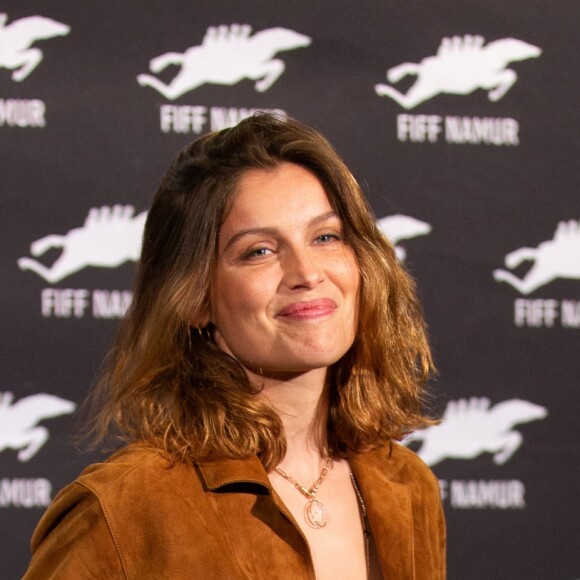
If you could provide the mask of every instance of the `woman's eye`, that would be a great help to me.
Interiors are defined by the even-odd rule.
[[[250,259],[248,260],[259,258],[266,256],[270,254],[272,250],[266,247],[256,247],[258,248],[253,248],[246,252],[243,256],[244,259]]]
[[[341,234],[333,233],[326,233],[317,237],[316,240],[317,243],[323,243],[321,244],[330,243],[335,241],[339,241],[342,239],[340,235]]]

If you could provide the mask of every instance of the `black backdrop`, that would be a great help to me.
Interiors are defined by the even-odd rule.
[[[387,217],[385,229],[399,245],[420,289],[440,374],[433,387],[444,422],[412,443],[440,477],[448,524],[449,578],[572,579],[579,577],[578,432],[575,424],[580,386],[580,219],[578,158],[580,7],[576,2],[411,1],[317,2],[214,1],[86,2],[4,0],[0,10],[7,15],[0,33],[1,267],[2,309],[0,393],[0,578],[19,578],[27,564],[29,536],[50,497],[97,456],[77,453],[69,439],[74,427],[73,407],[82,401],[112,340],[129,295],[140,226],[138,215],[147,209],[161,174],[176,152],[196,135],[231,123],[255,109],[275,109],[316,126],[332,141],[365,189],[378,219]],[[180,95],[171,100],[136,77],[146,74],[173,86],[185,81]],[[175,52],[166,70],[151,72],[150,60]],[[229,26],[210,35],[221,46],[202,44],[208,27]],[[265,91],[259,81],[274,72],[279,75]],[[418,97],[413,101],[396,102],[393,91]],[[176,57],[195,46],[185,64]],[[232,24],[249,24],[249,32]]]

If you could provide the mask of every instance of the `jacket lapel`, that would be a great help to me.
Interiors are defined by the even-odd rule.
[[[244,459],[220,459],[204,462],[197,464],[205,488],[209,490],[214,491],[224,486],[236,483],[248,483],[261,485],[271,492],[272,490],[266,471],[257,456],[251,455]]]
[[[407,486],[393,481],[394,473],[389,457],[389,448],[382,448],[361,454],[351,454],[348,459],[364,500],[373,537],[380,561],[383,577],[401,580],[411,580],[415,578],[413,551],[413,526],[410,491]]]

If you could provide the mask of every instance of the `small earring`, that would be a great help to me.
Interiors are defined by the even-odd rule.
[[[195,327],[201,339],[211,342],[212,341],[212,337],[209,323],[208,325],[202,328],[198,327]]]

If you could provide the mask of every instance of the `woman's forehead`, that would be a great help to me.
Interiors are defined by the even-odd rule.
[[[333,205],[319,180],[313,173],[298,165],[286,163],[274,169],[252,169],[245,172],[239,180],[222,224],[222,229],[232,227],[259,227],[263,225],[272,226],[310,221],[314,217],[334,211]]]

